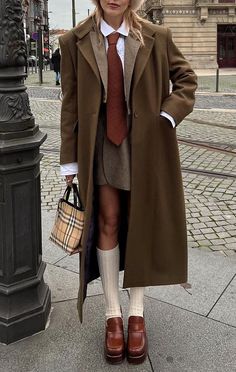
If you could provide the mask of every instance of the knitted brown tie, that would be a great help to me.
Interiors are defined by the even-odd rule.
[[[119,146],[127,136],[128,132],[127,123],[127,118],[126,114],[127,112],[125,100],[124,89],[123,70],[121,60],[117,52],[116,45],[119,37],[119,33],[118,32],[110,34],[107,38],[109,47],[107,53],[108,63],[108,86],[107,109],[107,136],[110,141]]]

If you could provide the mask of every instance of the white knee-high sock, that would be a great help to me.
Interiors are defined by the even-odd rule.
[[[128,316],[143,316],[144,302],[144,287],[132,287],[134,288],[130,288],[130,297],[129,312]]]
[[[108,250],[102,250],[97,247],[97,255],[99,270],[101,278],[105,298],[106,310],[106,319],[114,317],[121,317],[121,313],[119,295],[119,263],[120,257],[119,244],[115,248]]]

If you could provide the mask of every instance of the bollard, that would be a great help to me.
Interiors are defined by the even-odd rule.
[[[216,72],[216,92],[219,92],[219,67],[217,67]]]

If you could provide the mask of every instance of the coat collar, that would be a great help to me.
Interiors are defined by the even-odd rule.
[[[91,16],[86,19],[78,24],[75,28],[72,29],[73,33],[77,36],[78,39],[80,39],[84,38],[93,28],[96,32],[97,28],[96,22],[94,16]],[[157,32],[156,31],[153,26],[146,23],[144,23],[142,24],[143,28],[143,32],[144,36],[148,37],[152,37],[153,34]]]
[[[80,51],[91,67],[98,80],[100,81],[100,76],[99,71],[92,46],[90,37],[84,37],[91,31],[97,31],[97,27],[94,16],[91,16],[88,18],[73,29],[72,28],[72,32],[78,37],[77,45]],[[143,22],[143,35],[145,46],[139,48],[136,59],[135,64],[133,86],[135,88],[142,74],[152,49],[154,41],[154,37],[151,36],[157,31],[152,26]]]
[[[80,22],[77,26],[72,29],[72,32],[76,35],[78,39],[83,39],[92,29],[96,30],[97,27],[96,24],[94,16],[87,17],[84,21]]]

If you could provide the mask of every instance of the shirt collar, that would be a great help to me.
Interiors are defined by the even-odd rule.
[[[106,37],[112,33],[115,32],[117,32],[123,35],[124,36],[128,36],[129,31],[129,27],[126,24],[125,20],[123,20],[122,24],[120,26],[117,30],[114,30],[102,17],[101,21],[100,28],[102,34]]]

